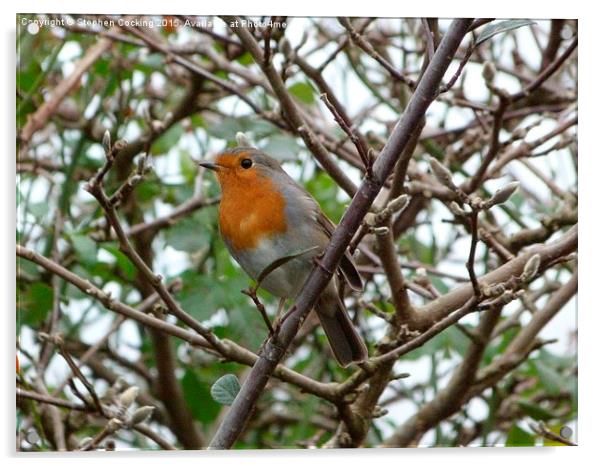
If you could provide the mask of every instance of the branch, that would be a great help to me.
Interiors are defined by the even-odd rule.
[[[502,168],[513,160],[528,156],[529,156],[534,149],[548,141],[554,137],[564,133],[565,131],[578,123],[578,117],[574,116],[557,124],[557,126],[550,131],[536,139],[529,142],[523,142],[516,147],[511,149],[502,155],[497,162],[488,172],[484,177],[484,179],[494,178],[500,174]]]
[[[17,401],[19,401],[19,398],[26,398],[43,403],[50,404],[60,407],[67,408],[72,410],[83,411],[87,412],[91,410],[89,406],[82,404],[75,403],[64,399],[42,394],[32,391],[24,389],[17,387],[16,392]]]
[[[96,409],[101,416],[106,416],[105,412],[99,397],[93,385],[87,379],[73,360],[70,354],[66,350],[63,341],[61,337],[54,337],[53,342],[58,348],[59,352],[64,359],[74,375],[80,380],[88,392],[94,403]]]
[[[167,307],[170,313],[186,324],[202,336],[212,346],[219,351],[219,341],[215,335],[208,329],[202,325],[183,310],[175,300],[166,286],[162,281],[162,277],[155,274],[140,256],[131,244],[118,218],[115,205],[105,193],[103,187],[103,178],[110,168],[113,160],[109,155],[111,151],[107,151],[107,162],[91,180],[85,188],[91,194],[95,197],[105,212],[108,220],[116,234],[120,248],[131,261],[138,270],[143,278],[148,282],[161,298]]]
[[[211,442],[209,448],[217,449],[230,448],[241,433],[270,376],[296,334],[300,325],[314,305],[321,292],[330,280],[339,261],[363,219],[396,163],[398,156],[408,143],[415,127],[419,123],[436,94],[439,85],[471,21],[463,19],[454,21],[442,41],[402,116],[373,167],[373,176],[364,178],[363,182],[340,223],[336,228],[319,264],[311,272],[301,292],[290,311],[290,315],[283,323],[278,334],[266,342],[263,353],[251,371],[230,409]],[[242,28],[235,31],[242,39],[251,34]]]
[[[188,342],[193,346],[202,348],[209,351],[213,348],[206,339],[197,333],[185,329],[177,325],[171,324],[163,320],[135,309],[113,298],[91,283],[56,263],[27,248],[17,245],[16,251],[17,255],[37,264],[50,272],[60,276],[83,292],[104,305],[107,309],[132,319],[147,327],[155,329]],[[274,373],[275,377],[299,387],[304,391],[330,401],[335,399],[335,383],[321,383],[283,366],[278,366]],[[259,358],[256,354],[227,339],[222,339],[219,344],[220,350],[218,354],[224,358],[249,366],[253,366]]]
[[[474,50],[474,40],[467,48],[464,56],[458,66],[457,70],[447,83],[440,88],[440,93],[444,93],[450,90],[455,84],[469,60]]]
[[[80,356],[78,357],[79,361],[78,367],[80,368],[84,366],[90,358],[100,350],[106,343],[112,334],[117,331],[126,318],[126,315],[121,314],[116,317],[111,327],[104,336],[97,341],[94,345],[89,346],[85,352]],[[161,298],[155,293],[147,298],[139,304],[137,311],[145,314],[148,313],[155,304]],[[57,394],[61,392],[71,377],[69,376],[56,386],[53,393]],[[170,290],[173,291],[181,287],[181,281],[178,279],[168,285]]]
[[[539,421],[538,423],[530,422],[529,424],[533,432],[543,437],[556,442],[561,443],[568,446],[577,446],[577,444],[559,435],[552,431],[547,427],[543,421]]]
[[[140,424],[134,425],[132,429],[140,433],[153,441],[158,445],[165,450],[178,450],[173,445],[168,442],[158,433],[154,431],[146,425]]]
[[[478,297],[481,295],[481,291],[477,277],[474,268],[474,264],[475,258],[476,248],[478,241],[478,221],[479,209],[472,208],[470,215],[471,241],[469,256],[466,265],[475,296]]]
[[[513,276],[519,276],[528,260],[535,254],[539,254],[541,258],[542,269],[558,258],[567,255],[577,250],[578,228],[576,224],[562,236],[555,241],[548,244],[534,246],[526,252],[489,273],[479,279],[480,286],[504,282]],[[428,328],[432,323],[438,321],[452,309],[456,309],[468,301],[474,292],[471,284],[466,284],[455,289],[417,310],[420,320],[418,328]]]
[[[498,320],[504,304],[500,304],[481,315],[480,322],[476,329],[476,334],[461,363],[444,389],[439,392],[431,401],[421,407],[418,412],[398,428],[394,434],[385,442],[385,446],[406,446],[410,444],[417,444],[421,436],[431,428],[457,411],[465,401],[464,396],[471,387],[487,344]]]
[[[417,83],[400,72],[374,49],[370,43],[359,33],[354,29],[349,19],[341,17],[342,18],[338,18],[339,23],[346,29],[350,36],[352,41],[366,53],[376,61],[394,78],[407,85],[410,89],[414,89]]]
[[[390,286],[393,303],[395,308],[396,324],[399,325],[412,323],[415,318],[415,311],[409,299],[407,288],[401,267],[398,261],[393,232],[392,222],[389,216],[376,224],[381,228],[385,229],[383,233],[375,234],[378,247],[378,254],[384,271],[387,277]]]
[[[104,52],[108,50],[113,42],[107,38],[102,38],[96,44],[86,51],[85,56],[76,64],[72,73],[60,83],[54,90],[50,99],[46,101],[28,118],[27,122],[19,134],[21,145],[19,152],[19,156],[23,155],[27,148],[33,134],[44,126],[48,120],[57,109],[65,97],[74,89],[80,85],[82,76]],[[111,32],[118,32],[118,27],[111,28]]]
[[[547,68],[552,61],[556,58],[557,53],[562,41],[562,35],[561,33],[566,20],[562,19],[551,20],[550,32],[547,45],[543,51],[540,71],[542,71]]]
[[[498,382],[501,378],[511,370],[519,365],[528,355],[532,350],[536,337],[545,325],[557,314],[574,295],[577,291],[578,279],[577,272],[575,272],[569,281],[553,294],[551,298],[542,309],[535,314],[529,322],[510,343],[502,355],[489,365],[481,369],[478,374],[472,391],[478,393]]]
[[[322,143],[316,136],[301,114],[295,102],[289,93],[280,75],[274,67],[273,62],[265,63],[263,57],[263,51],[251,33],[246,28],[231,26],[233,31],[239,38],[245,47],[253,57],[254,61],[260,65],[281,105],[288,123],[294,133],[302,137],[306,145],[314,155],[320,164],[346,193],[351,197],[356,193],[357,188],[345,173],[336,163]],[[237,17],[224,16],[222,18],[226,24],[240,24],[241,20]]]
[[[560,68],[563,63],[567,60],[578,45],[578,40],[576,37],[574,40],[560,56],[549,65],[532,81],[522,90],[510,96],[510,101],[515,102],[530,95],[536,90]]]
[[[372,358],[359,370],[337,387],[337,394],[342,395],[350,393],[366,380],[381,367],[397,360],[402,356],[420,347],[435,336],[456,323],[463,317],[476,310],[477,300],[473,295],[463,306],[444,318],[430,326],[428,329],[408,342],[388,352],[376,357]]]
[[[509,100],[503,95],[499,94],[500,101],[494,114],[493,127],[491,133],[490,141],[488,151],[475,174],[463,187],[466,193],[470,193],[476,190],[483,180],[489,166],[493,161],[499,152],[500,144],[499,138],[502,127],[504,114],[509,104]]]
[[[150,49],[161,53],[190,72],[216,84],[230,93],[237,96],[251,108],[254,112],[273,123],[277,126],[282,127],[278,121],[271,118],[244,93],[239,88],[228,81],[220,78],[204,68],[190,60],[172,52],[167,45],[159,42],[145,33],[133,26],[123,25],[121,28],[138,37],[146,43]]]
[[[322,93],[320,98],[332,114],[335,120],[341,128],[344,131],[355,146],[364,166],[366,173],[371,177],[372,163],[372,159],[370,154],[370,150],[365,142],[358,134],[356,130],[352,129],[350,119],[344,117],[340,110],[342,107],[337,108],[334,104],[330,102],[329,98],[327,93]]]

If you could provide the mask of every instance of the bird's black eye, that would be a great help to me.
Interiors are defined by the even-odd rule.
[[[253,163],[251,159],[246,158],[241,160],[241,164],[240,162],[242,168],[247,169],[251,167]]]

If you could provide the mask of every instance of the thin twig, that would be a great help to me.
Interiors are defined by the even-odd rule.
[[[330,101],[326,93],[322,93],[320,97],[334,117],[335,120],[341,128],[348,136],[356,148],[364,166],[368,176],[372,176],[372,167],[373,161],[370,155],[370,151],[362,141],[354,128],[353,130],[339,113],[337,109]]]
[[[547,427],[543,421],[537,423],[531,422],[529,424],[533,432],[545,438],[553,441],[559,443],[569,446],[577,446],[577,444],[559,435],[552,431]]]
[[[90,395],[98,412],[103,416],[107,416],[105,412],[99,397],[94,387],[87,379],[81,371],[78,366],[73,360],[70,354],[66,350],[63,343],[61,338],[56,338],[55,342],[61,355],[65,360],[73,373],[83,384]]]
[[[524,88],[520,91],[510,96],[509,100],[513,103],[521,99],[530,95],[549,79],[562,65],[570,56],[577,47],[578,41],[576,37],[574,40],[561,55],[557,58]]]
[[[464,192],[469,193],[474,192],[483,180],[489,166],[497,156],[500,145],[499,137],[503,121],[503,116],[509,104],[508,98],[503,95],[499,95],[500,100],[494,115],[493,126],[490,139],[489,148],[481,164],[475,173],[470,179],[466,185]]]
[[[50,404],[60,407],[67,408],[73,410],[89,412],[91,408],[84,404],[80,404],[69,401],[64,399],[42,394],[32,391],[24,389],[17,387],[16,392],[17,399],[22,398],[26,398],[43,403]]]
[[[264,305],[257,296],[256,289],[255,287],[252,287],[248,289],[241,290],[242,293],[250,297],[257,309],[260,313],[269,332],[269,336],[272,337],[274,336],[274,329],[271,322]]]
[[[457,70],[447,83],[440,88],[440,93],[444,93],[450,90],[455,84],[469,60],[474,50],[474,41],[471,45],[467,47],[466,51],[461,61],[458,66]]]
[[[394,78],[407,85],[410,89],[414,89],[416,86],[416,82],[397,70],[394,66],[378,53],[370,43],[359,33],[355,29],[348,18],[341,17],[337,19],[341,25],[346,29],[350,36],[352,41],[365,52],[376,61]]]
[[[466,265],[475,296],[478,298],[481,294],[481,290],[474,268],[476,248],[478,241],[478,220],[479,210],[474,208],[473,208],[470,214],[471,241],[471,245],[468,259]]]

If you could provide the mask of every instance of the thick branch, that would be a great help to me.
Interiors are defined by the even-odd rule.
[[[507,280],[512,276],[519,276],[528,260],[535,254],[540,254],[541,258],[542,268],[560,257],[567,255],[577,250],[578,228],[576,224],[561,237],[557,240],[548,244],[535,246],[528,251],[478,279],[481,286],[503,282]],[[420,317],[419,328],[428,328],[433,322],[437,322],[451,310],[456,309],[466,302],[475,293],[471,284],[466,284],[455,289],[419,309],[417,313]]]

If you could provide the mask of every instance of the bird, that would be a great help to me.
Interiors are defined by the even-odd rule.
[[[252,146],[239,146],[221,151],[212,161],[204,161],[199,164],[215,173],[221,189],[221,197],[218,216],[220,233],[230,254],[254,281],[271,265],[278,260],[289,256],[293,257],[263,277],[259,286],[282,300],[297,297],[314,265],[316,257],[322,253],[329,241],[335,228],[333,222],[325,215],[312,195],[291,178],[274,158]],[[343,367],[366,360],[368,356],[366,345],[354,326],[339,293],[339,284],[333,277],[318,298],[314,308],[336,361]],[[354,264],[350,253],[346,251],[337,268],[337,276],[348,284],[352,290],[359,291],[363,289],[362,279]]]

